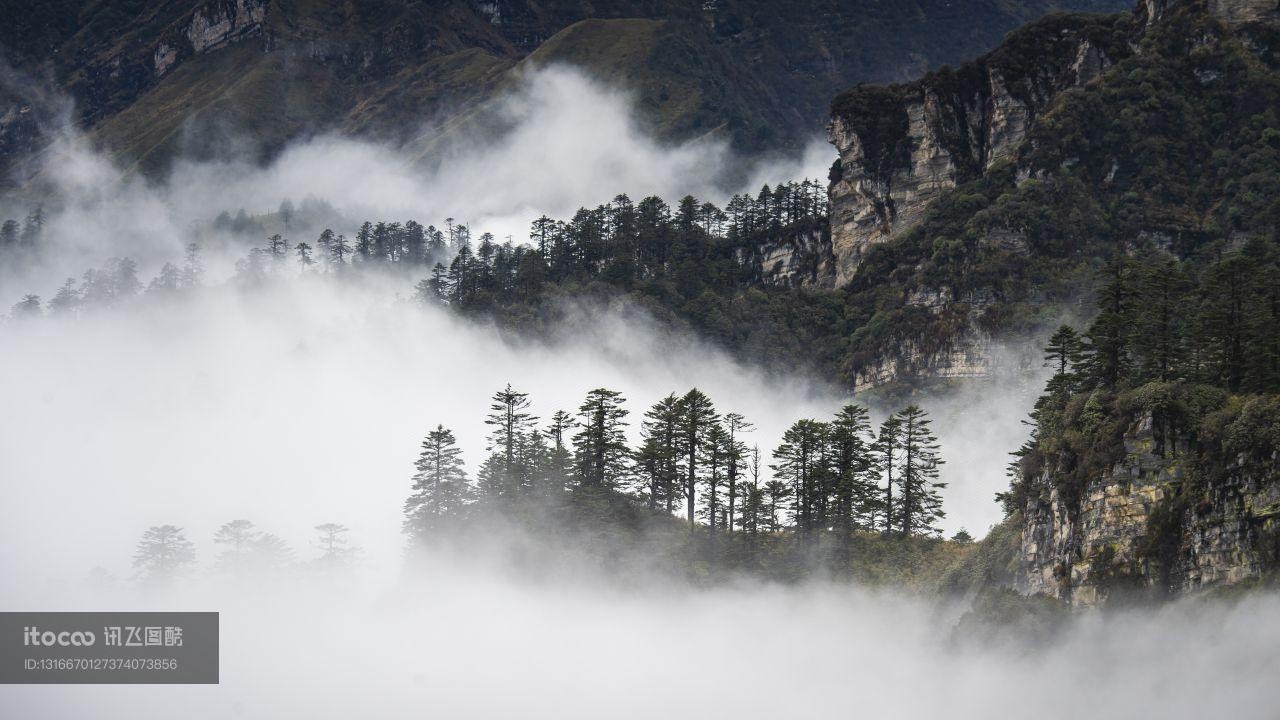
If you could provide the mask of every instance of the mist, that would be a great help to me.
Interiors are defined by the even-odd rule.
[[[687,194],[722,205],[733,194],[803,177],[824,178],[836,152],[817,136],[800,157],[742,158],[720,140],[702,139],[673,145],[659,142],[640,131],[629,91],[597,82],[569,67],[553,66],[528,73],[521,84],[498,102],[494,112],[511,128],[499,137],[458,137],[428,170],[403,149],[330,134],[294,142],[266,165],[249,160],[233,140],[222,160],[175,159],[165,178],[145,178],[122,169],[112,157],[92,150],[90,140],[70,126],[63,126],[39,177],[53,211],[44,237],[47,250],[42,265],[18,274],[0,268],[0,297],[16,299],[26,292],[46,292],[65,279],[115,256],[129,256],[151,273],[163,262],[177,260],[194,233],[207,229],[218,214],[243,209],[252,216],[275,212],[284,201],[322,200],[347,222],[333,229],[350,234],[365,219],[410,219],[443,227],[446,217],[501,240],[527,241],[530,222],[541,215],[568,219],[579,207],[603,204],[622,192],[635,199],[657,194],[673,204]],[[41,201],[25,193],[21,198],[0,199],[0,217],[20,218]],[[208,249],[244,255],[243,241],[201,237]],[[227,256],[209,257],[215,276],[232,270]]]
[[[227,281],[242,241],[228,237],[211,246],[207,286],[174,299],[142,298],[75,316],[0,326],[0,484],[0,605],[8,609],[190,609],[222,612],[222,681],[218,686],[0,687],[0,706],[20,717],[208,717],[760,717],[863,715],[875,717],[1079,717],[1082,707],[1104,716],[1264,716],[1280,638],[1280,602],[1257,597],[1231,605],[1190,604],[1080,618],[1048,646],[954,638],[963,606],[818,579],[787,587],[745,579],[700,589],[658,575],[633,578],[625,589],[590,571],[569,573],[553,583],[532,582],[504,567],[436,552],[416,571],[406,571],[402,508],[423,434],[440,423],[456,431],[472,474],[484,456],[488,397],[507,383],[529,393],[539,416],[576,408],[588,390],[608,386],[626,396],[633,444],[642,411],[666,394],[699,387],[725,412],[740,412],[757,426],[747,439],[767,458],[788,425],[801,418],[828,419],[849,397],[840,389],[803,375],[779,376],[739,363],[698,338],[663,329],[626,303],[577,307],[548,341],[524,341],[411,300],[412,280],[372,273],[340,282],[318,273],[290,275],[251,290]],[[0,277],[4,297],[53,290],[61,280],[112,257],[131,256],[151,275],[223,211],[271,212],[284,200],[320,199],[353,224],[367,218],[458,219],[480,232],[523,240],[532,217],[563,216],[621,193],[677,198],[688,193],[720,203],[733,191],[824,172],[832,154],[819,144],[800,158],[757,163],[742,187],[726,186],[743,162],[715,141],[666,146],[644,136],[632,123],[629,95],[557,68],[533,76],[504,106],[514,130],[499,139],[472,144],[426,173],[392,148],[330,136],[299,142],[263,167],[231,156],[220,162],[178,162],[161,181],[132,176],[70,134],[45,171],[55,190],[42,263]],[[1002,517],[992,495],[1006,487],[1005,460],[1027,435],[1022,422],[1044,378],[1033,370],[920,402],[933,416],[942,447],[946,535],[964,527],[979,536]],[[239,517],[280,536],[307,561],[317,523],[343,523],[362,552],[348,575],[291,576],[234,584],[213,573],[215,529]],[[168,589],[145,588],[133,579],[129,556],[145,527],[179,525],[196,544],[199,570]]]

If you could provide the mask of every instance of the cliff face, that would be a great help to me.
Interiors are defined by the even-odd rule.
[[[823,226],[802,229],[768,241],[754,248],[754,258],[740,257],[740,263],[749,264],[753,262],[759,269],[758,281],[768,285],[788,287],[813,286],[831,286],[834,274],[834,258],[828,226]]]
[[[835,284],[873,304],[865,326],[881,328],[852,368],[856,384],[913,383],[952,376],[990,373],[992,341],[1033,338],[1090,292],[1085,266],[1121,248],[1151,247],[1178,255],[1219,239],[1237,245],[1265,230],[1242,228],[1257,211],[1219,217],[1247,171],[1242,160],[1205,172],[1204,156],[1236,156],[1231,137],[1244,137],[1267,92],[1248,91],[1249,84],[1269,83],[1276,67],[1280,5],[1274,0],[1146,0],[1126,15],[1053,15],[1010,34],[999,48],[957,69],[943,68],[909,84],[855,87],[833,100],[827,135],[839,154],[828,188]],[[1225,124],[1210,109],[1232,107]],[[1188,146],[1192,125],[1203,128]]]
[[[834,249],[837,259],[836,283],[841,286],[851,281],[870,246],[892,240],[918,224],[927,208],[943,193],[990,170],[995,164],[1011,160],[1033,122],[1062,91],[1094,80],[1126,49],[1105,36],[1112,27],[1095,19],[1064,16],[1042,22],[1011,37],[1001,49],[956,71],[944,70],[907,85],[885,87],[859,86],[836,99],[827,137],[839,152],[839,165],[829,188]]]
[[[1230,26],[1239,26],[1251,23],[1269,23],[1280,20],[1280,4],[1273,0],[1204,0],[1206,8],[1211,14]],[[1144,16],[1148,22],[1154,22],[1163,18],[1171,8],[1179,4],[1180,0],[1139,0],[1138,12]]]
[[[1080,605],[1093,605],[1128,594],[1166,597],[1258,577],[1275,565],[1276,537],[1280,527],[1280,467],[1274,454],[1267,460],[1237,457],[1212,481],[1201,477],[1205,460],[1183,442],[1160,443],[1150,414],[1145,414],[1124,435],[1122,457],[1085,486],[1077,499],[1062,487],[1063,468],[1046,468],[1026,502],[1020,559],[1023,571],[1019,589],[1031,593],[1042,593]]]

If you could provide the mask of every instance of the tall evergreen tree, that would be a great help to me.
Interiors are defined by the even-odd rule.
[[[623,407],[624,399],[620,393],[602,388],[589,391],[586,399],[579,407],[580,431],[574,436],[576,479],[581,486],[592,487],[615,488],[626,478],[630,456],[624,433],[628,411]]]
[[[804,531],[816,530],[820,527],[820,507],[823,491],[822,484],[823,462],[828,429],[824,423],[809,419],[803,419],[796,422],[785,432],[781,443],[773,454],[776,463],[771,466],[775,477],[789,485],[794,522],[797,529]]]
[[[885,481],[883,502],[880,509],[883,530],[887,533],[893,530],[900,514],[894,498],[894,488],[898,480],[895,476],[898,455],[901,447],[902,433],[901,419],[896,415],[891,415],[881,424],[873,448],[873,453],[876,471]]]
[[[133,558],[133,567],[139,571],[143,580],[153,582],[171,579],[194,565],[195,557],[194,544],[187,539],[182,529],[172,525],[163,525],[149,527],[137,544]]]
[[[452,432],[440,425],[429,433],[422,443],[422,451],[415,465],[417,471],[413,478],[413,490],[405,505],[405,531],[415,538],[420,538],[441,526],[445,518],[458,515],[470,497],[470,489],[468,485],[460,450]]]
[[[1204,336],[1210,345],[1208,349],[1208,364],[1214,382],[1233,392],[1241,391],[1248,366],[1249,320],[1255,297],[1257,270],[1256,261],[1236,252],[1208,268],[1203,285],[1201,322],[1204,328]]]
[[[1188,332],[1190,280],[1177,262],[1171,259],[1147,263],[1140,271],[1139,290],[1135,314],[1136,327],[1133,336],[1133,352],[1140,374],[1145,378],[1152,378],[1168,382],[1181,374],[1185,353],[1185,344]]]
[[[829,425],[835,497],[835,523],[845,537],[857,526],[871,524],[880,500],[873,467],[871,431],[868,411],[855,403],[843,407]]]
[[[695,511],[697,490],[700,479],[700,464],[711,428],[719,423],[719,418],[710,399],[698,389],[694,387],[680,399],[681,437],[681,447],[684,454],[685,496],[687,519],[691,530],[695,525]]]
[[[1108,265],[1106,278],[1098,298],[1099,313],[1087,333],[1086,362],[1091,377],[1104,387],[1113,387],[1128,374],[1131,366],[1131,336],[1134,325],[1134,298],[1136,294],[1136,274],[1133,260],[1122,254]]]
[[[322,569],[333,570],[347,564],[357,552],[357,548],[351,546],[347,535],[350,530],[344,525],[336,523],[324,523],[314,527],[318,534],[315,544],[322,551],[316,562]]]
[[[184,260],[181,275],[181,285],[186,288],[198,287],[202,283],[204,272],[204,266],[201,257],[201,247],[199,243],[191,242],[184,247]]]
[[[667,512],[672,512],[680,501],[680,475],[682,418],[683,408],[681,401],[676,395],[670,394],[658,402],[646,412],[641,428],[643,443],[637,459],[648,483],[643,492],[651,510],[663,506]]]
[[[568,434],[575,426],[574,418],[569,413],[562,410],[553,414],[545,431],[545,435],[550,444],[547,450],[547,458],[543,471],[543,479],[546,484],[547,493],[554,496],[565,491],[574,474],[574,455],[570,447]]]
[[[930,427],[930,420],[921,408],[912,404],[897,414],[901,429],[901,459],[899,469],[901,496],[899,516],[899,528],[902,535],[921,534],[935,534],[939,531],[935,523],[946,514],[942,511],[939,491],[946,485],[938,481],[939,467],[943,462],[939,454],[939,447]]]
[[[740,439],[742,434],[753,430],[754,426],[739,413],[729,413],[724,416],[724,427],[727,434],[725,448],[727,503],[727,522],[724,529],[732,533],[736,525],[735,519],[738,501],[741,471],[747,452],[746,444]]]
[[[489,441],[489,448],[496,458],[495,464],[498,475],[494,480],[498,494],[514,497],[523,489],[530,479],[532,469],[521,463],[521,448],[527,436],[532,433],[537,419],[528,411],[530,404],[527,393],[517,391],[508,383],[504,389],[498,391],[493,397],[485,424],[493,428]]]

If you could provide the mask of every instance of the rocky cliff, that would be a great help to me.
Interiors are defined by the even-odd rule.
[[[870,246],[891,240],[920,223],[925,210],[943,193],[986,173],[997,163],[1011,161],[1031,125],[1063,90],[1089,82],[1130,49],[1114,37],[1119,20],[1066,15],[1053,17],[1017,32],[998,50],[956,70],[942,70],[910,84],[885,87],[862,85],[836,98],[827,136],[840,155],[829,189],[837,285],[851,281]]]
[[[1253,173],[1229,138],[1254,134],[1245,127],[1261,112],[1275,75],[1278,19],[1275,0],[1148,0],[1124,15],[1053,15],[1010,34],[999,48],[957,69],[943,68],[908,84],[855,86],[833,100],[827,135],[839,153],[829,187],[834,284],[875,307],[867,326],[881,328],[851,369],[858,386],[987,373],[992,345],[1036,336],[1091,293],[1086,266],[1100,257],[1148,246],[1183,254],[1212,242],[1241,243],[1267,226],[1254,211],[1225,215],[1224,206],[1239,202],[1242,177]],[[1203,159],[1217,155],[1225,164],[1206,167]],[[1248,89],[1259,82],[1268,85],[1265,93]]]
[[[1276,567],[1280,520],[1280,466],[1274,453],[1263,459],[1242,454],[1229,460],[1215,473],[1210,459],[1186,442],[1162,438],[1151,413],[1143,413],[1125,431],[1117,459],[1077,490],[1064,480],[1070,469],[1058,465],[1043,469],[1023,510],[1024,523],[1020,557],[1023,574],[1018,583],[1023,592],[1046,594],[1079,605],[1094,605],[1105,601],[1135,597],[1168,597],[1256,578]]]

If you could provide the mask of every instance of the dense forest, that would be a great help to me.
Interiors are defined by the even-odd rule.
[[[582,208],[570,219],[538,218],[532,222],[527,242],[500,241],[487,233],[474,238],[469,225],[446,218],[441,227],[410,221],[364,221],[351,236],[327,228],[308,242],[274,231],[239,261],[235,282],[249,286],[286,271],[328,272],[337,277],[350,272],[390,272],[416,280],[416,297],[468,317],[489,319],[514,332],[538,336],[563,319],[566,299],[608,301],[624,297],[666,324],[691,331],[767,368],[780,371],[813,371],[834,380],[847,340],[839,293],[800,285],[817,267],[801,268],[796,281],[771,277],[762,266],[761,247],[810,234],[826,234],[826,196],[817,180],[763,187],[756,195],[735,195],[723,208],[685,196],[674,208],[656,196],[634,202],[624,195],[594,209]],[[142,283],[136,261],[123,257],[68,280],[46,302],[37,293],[23,297],[10,314],[25,317],[48,312],[79,311],[149,291],[175,292],[198,285],[203,273],[201,244],[192,243],[181,261],[165,264],[149,284]],[[14,239],[0,244],[0,262],[17,263],[39,251],[40,224],[29,218],[24,224],[13,220]],[[224,213],[213,224],[214,230],[236,234],[252,232],[258,226],[251,218]],[[287,202],[274,219],[286,228],[303,223]]]

